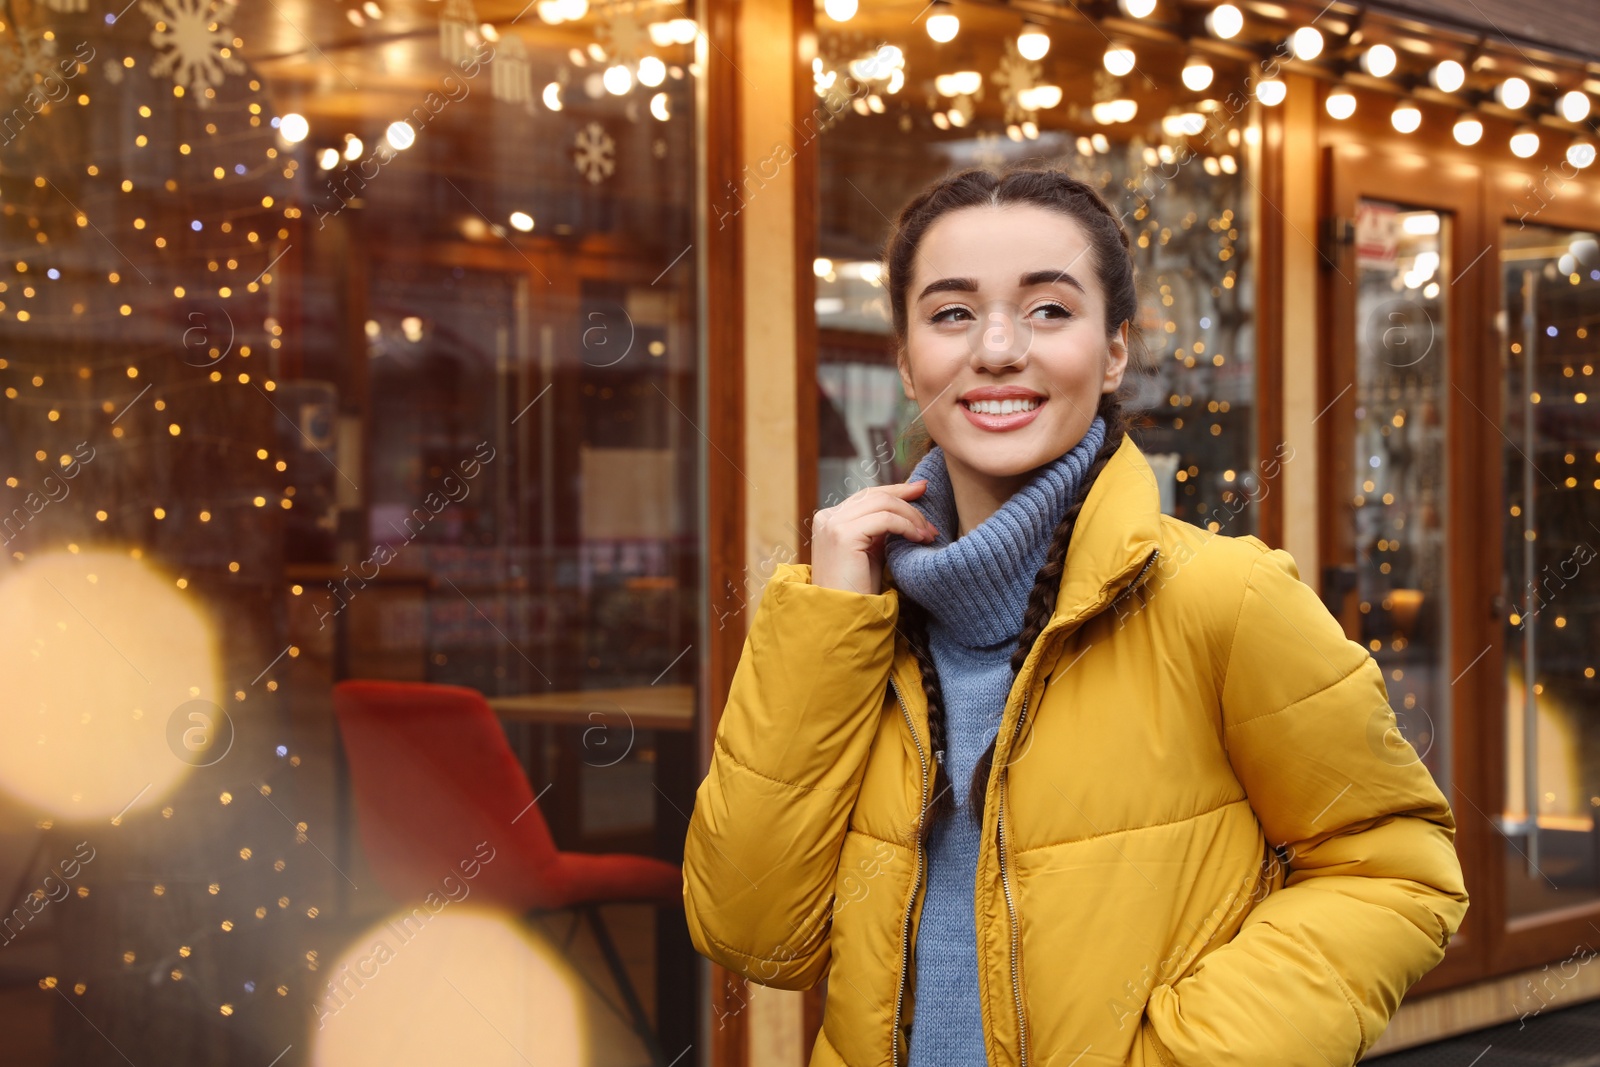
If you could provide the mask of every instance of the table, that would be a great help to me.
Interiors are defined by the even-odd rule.
[[[691,732],[694,726],[694,688],[691,684],[575,690],[487,697],[491,706],[504,721],[572,726],[613,725],[604,718],[596,719],[594,715],[621,712],[635,729]]]

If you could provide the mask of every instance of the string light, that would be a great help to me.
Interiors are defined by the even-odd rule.
[[[1591,107],[1591,100],[1583,91],[1573,90],[1562,95],[1558,102],[1558,110],[1565,120],[1572,123],[1579,123],[1586,119],[1590,113]]]
[[[957,36],[960,26],[959,19],[954,13],[953,6],[946,0],[933,0],[932,8],[925,25],[929,37],[937,43],[947,43]]]
[[[1446,59],[1435,65],[1429,72],[1430,83],[1438,90],[1448,93],[1456,92],[1465,84],[1466,72],[1462,64],[1452,59]]]
[[[1565,157],[1571,165],[1580,169],[1586,169],[1594,163],[1596,158],[1596,148],[1593,142],[1580,138],[1573,141],[1566,150]]]
[[[1118,5],[1121,11],[1130,18],[1142,19],[1148,16],[1154,11],[1156,4],[1155,0],[1118,0]]]
[[[858,0],[824,0],[824,10],[827,16],[834,21],[839,23],[848,22],[858,11]]]
[[[1513,154],[1520,158],[1529,158],[1539,150],[1540,140],[1538,132],[1531,127],[1524,126],[1514,133],[1510,139],[1509,146]]]
[[[1018,53],[1025,59],[1032,61],[1040,60],[1048,53],[1050,46],[1050,38],[1038,24],[1029,21],[1024,26],[1017,40]]]
[[[1502,106],[1512,110],[1519,110],[1528,104],[1531,97],[1531,92],[1528,84],[1523,78],[1513,76],[1507,78],[1498,85],[1495,90],[1495,98]]]
[[[1281,80],[1269,77],[1258,82],[1255,91],[1257,100],[1265,106],[1277,106],[1286,98],[1287,90],[1286,84]]]
[[[1315,27],[1307,26],[1296,29],[1290,39],[1290,46],[1295,58],[1304,61],[1313,60],[1322,53],[1324,46],[1323,36]]]
[[[1214,71],[1209,62],[1199,55],[1189,57],[1181,73],[1181,79],[1186,88],[1194,92],[1201,92],[1210,86],[1214,78]]]
[[[1349,119],[1355,112],[1358,103],[1353,93],[1343,88],[1338,88],[1329,93],[1325,101],[1325,108],[1328,114],[1335,119],[1340,120]]]
[[[1391,126],[1400,133],[1409,134],[1414,132],[1420,127],[1422,116],[1420,110],[1414,105],[1408,102],[1402,102],[1394,108],[1391,114]]]
[[[1205,22],[1208,32],[1220,39],[1228,40],[1238,35],[1242,31],[1244,19],[1241,10],[1232,3],[1224,3],[1219,5],[1206,15]]]
[[[1464,115],[1455,122],[1453,129],[1453,136],[1457,143],[1466,146],[1471,146],[1476,144],[1481,140],[1484,130],[1482,122],[1474,116]]]
[[[1397,57],[1393,48],[1386,44],[1379,43],[1370,47],[1360,56],[1360,64],[1364,72],[1374,77],[1383,78],[1393,73],[1397,66]]]
[[[1119,77],[1125,76],[1133,70],[1136,64],[1136,56],[1132,48],[1124,44],[1112,44],[1105,52],[1103,58],[1103,64],[1106,70],[1112,74]]]

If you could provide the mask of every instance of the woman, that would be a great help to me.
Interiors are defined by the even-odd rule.
[[[1449,806],[1411,747],[1398,737],[1380,669],[1299,579],[1293,558],[1251,536],[1223,537],[1161,514],[1155,474],[1130,436],[1118,396],[1137,340],[1135,275],[1124,229],[1090,187],[1057,170],[1021,169],[1002,176],[971,169],[935,183],[903,208],[888,244],[886,270],[901,377],[934,443],[905,484],[867,488],[814,516],[811,565],[780,565],[753,618],[686,837],[684,902],[698,951],[757,983],[798,990],[830,978],[812,1066],[1019,1067],[1054,1065],[1333,1067],[1355,1063],[1381,1034],[1407,989],[1440,961],[1468,906]]]

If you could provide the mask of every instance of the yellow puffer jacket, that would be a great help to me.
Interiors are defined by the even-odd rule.
[[[1344,1067],[1357,1061],[1380,1035],[1409,987],[1440,962],[1468,907],[1451,809],[1413,748],[1399,737],[1380,668],[1299,579],[1293,558],[1253,537],[1217,536],[1161,514],[1154,472],[1129,438],[1093,484],[1070,545],[1054,613],[1017,677],[1004,712],[986,799],[975,905],[981,1012],[989,1067],[1090,1067]],[[828,976],[823,1026],[809,1062],[814,1067],[906,1064],[925,858],[911,831],[932,779],[927,707],[916,663],[896,628],[898,591],[868,595],[810,585],[810,565],[780,564],[752,620],[685,839],[684,902],[693,943],[700,953],[762,985],[805,990]]]

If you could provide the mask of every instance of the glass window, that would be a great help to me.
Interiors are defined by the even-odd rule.
[[[548,850],[639,853],[677,861],[695,783],[692,726],[701,618],[701,378],[698,358],[696,24],[679,5],[329,2],[79,1],[7,7],[0,34],[7,103],[0,117],[0,479],[7,570],[0,577],[0,624],[12,741],[0,756],[0,812],[8,871],[27,907],[0,930],[17,972],[38,977],[51,1062],[347,1064],[396,1036],[386,1062],[490,1062],[511,1046],[530,1060],[578,1043],[604,1057],[648,1059],[632,1031],[581,977],[612,989],[605,958],[563,954],[564,925],[522,920]],[[633,983],[675,1054],[694,1039],[694,956],[684,930],[655,941],[656,909],[628,904],[605,910]],[[441,690],[379,697],[381,760],[333,695],[350,678],[476,689],[493,713]],[[420,866],[445,898],[413,941],[385,925],[418,905]],[[449,851],[472,818],[486,818],[498,856]],[[383,819],[412,810],[398,843]],[[413,720],[438,730],[430,745],[407,733]],[[455,991],[432,983],[450,957]]]
[[[1357,209],[1357,340],[1351,501],[1356,556],[1357,636],[1380,666],[1400,731],[1447,794],[1450,788],[1448,636],[1446,453],[1448,287],[1440,284],[1449,275],[1448,254],[1452,217],[1432,210],[1407,210],[1391,203],[1362,199]],[[1409,750],[1394,758],[1412,760]]]
[[[1592,713],[1600,694],[1600,578],[1591,563],[1600,549],[1600,419],[1595,339],[1600,328],[1600,259],[1595,234],[1531,225],[1503,229],[1501,270],[1504,298],[1503,400],[1504,558],[1505,737],[1507,917],[1515,918],[1600,898],[1600,857],[1595,848],[1595,815],[1600,806],[1600,733]]]
[[[963,167],[1033,161],[1059,166],[1096,187],[1120,215],[1133,240],[1143,307],[1140,324],[1149,348],[1148,366],[1133,382],[1134,408],[1143,414],[1136,438],[1161,476],[1164,511],[1230,536],[1254,532],[1261,475],[1256,469],[1255,291],[1251,255],[1253,190],[1246,164],[1254,134],[1241,94],[1251,68],[1218,60],[1207,88],[1190,91],[1181,78],[1183,51],[1151,41],[1139,44],[1139,72],[1116,78],[1104,69],[1105,37],[1076,23],[1048,23],[1049,52],[1035,61],[1018,53],[1015,15],[1001,9],[963,8],[958,42],[941,46],[893,12],[862,10],[844,26],[819,18],[819,56],[814,67],[821,166],[821,201],[816,311],[819,330],[819,508],[866,485],[904,480],[914,462],[900,438],[917,411],[903,396],[892,350],[891,314],[879,263],[893,214],[927,183]]]

